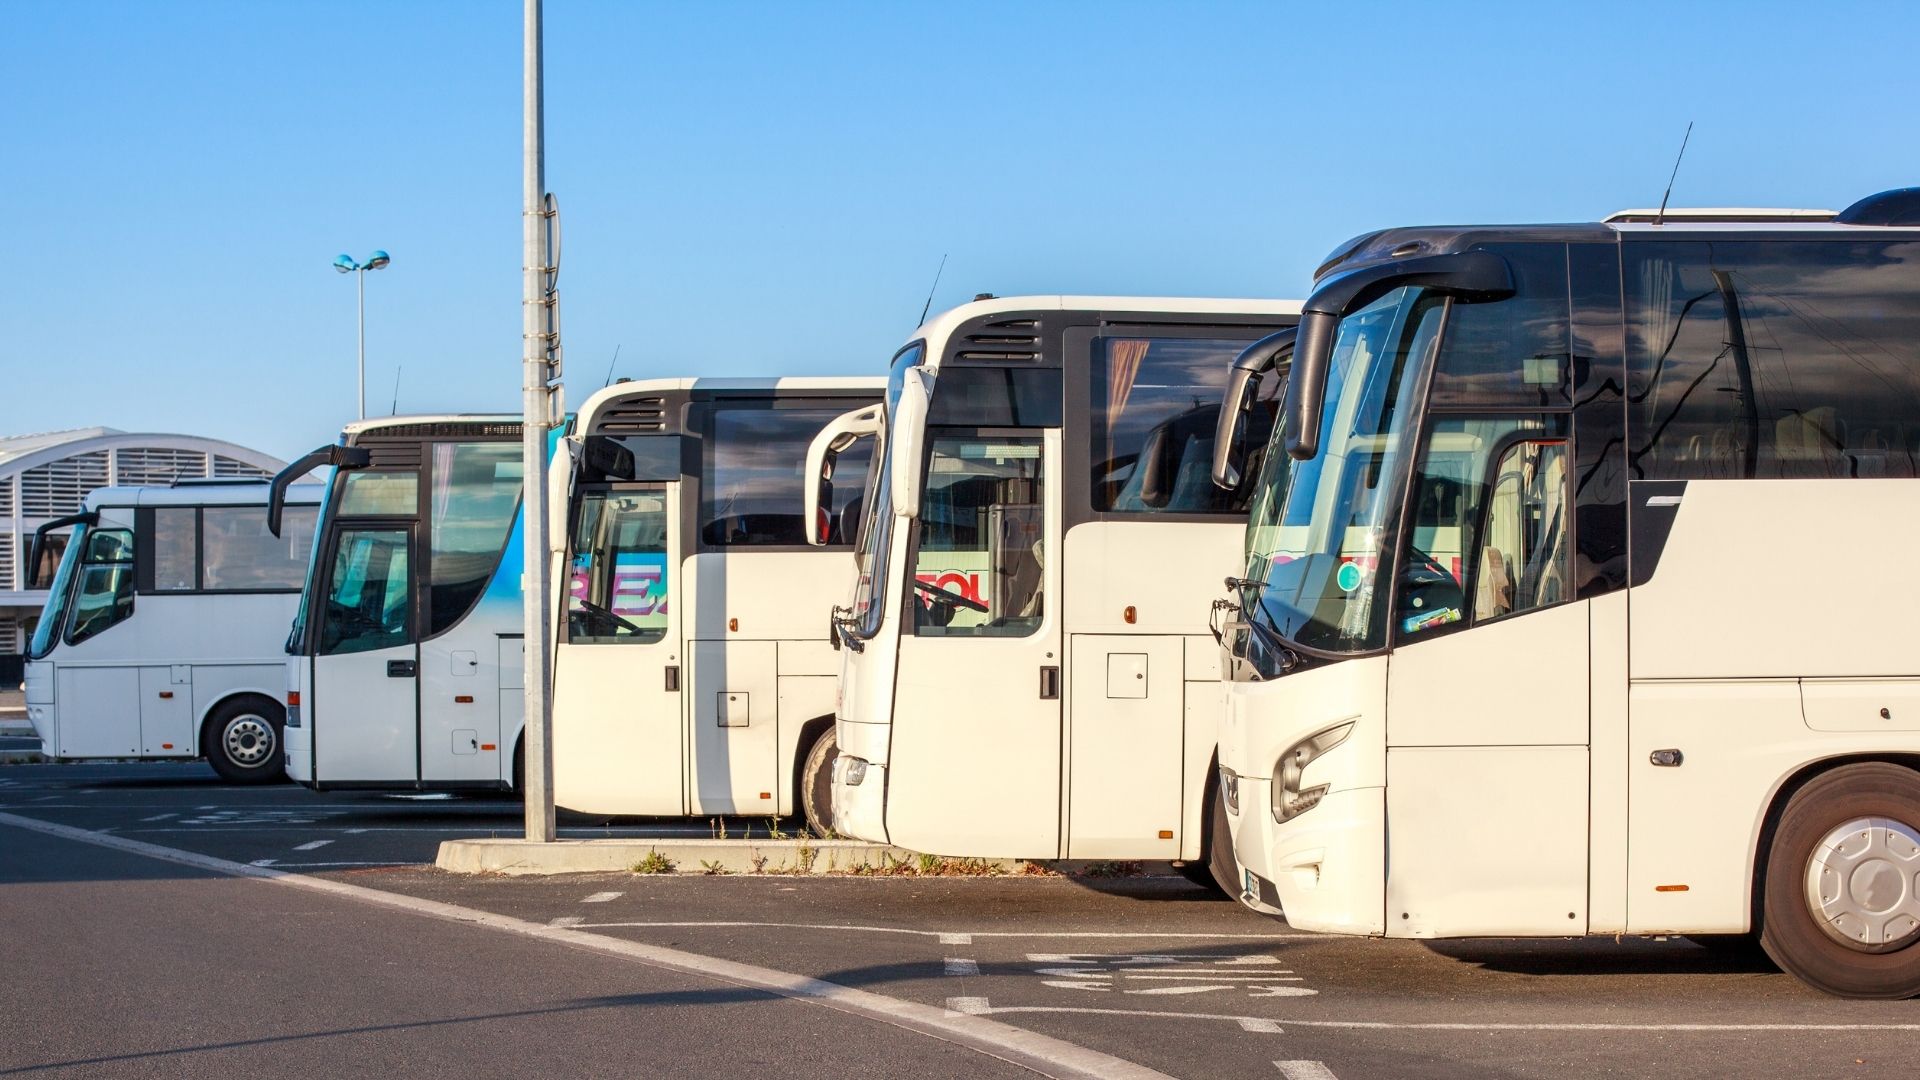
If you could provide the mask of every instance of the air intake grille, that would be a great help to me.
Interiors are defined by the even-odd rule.
[[[962,361],[1038,361],[1041,357],[1040,321],[1034,318],[1010,318],[982,323],[961,338],[953,358]]]
[[[665,397],[651,397],[626,399],[605,409],[600,415],[593,434],[627,434],[663,432],[667,430],[667,414]]]
[[[152,447],[136,447],[114,451],[115,477],[118,484],[130,486],[164,485],[179,480],[204,478],[207,474],[207,454],[197,451]]]
[[[363,438],[357,444],[368,451],[370,467],[420,468],[423,458],[423,444],[415,439],[393,440]]]
[[[18,654],[23,652],[23,642],[21,638],[19,623],[12,619],[0,620],[0,654]]]
[[[217,478],[270,478],[272,474],[264,470],[244,462],[222,456],[216,455],[213,458],[214,465],[213,476]]]
[[[26,470],[21,479],[22,514],[31,517],[54,517],[80,512],[87,493],[108,483],[108,458],[105,449],[72,456]]]
[[[14,511],[16,483],[14,479],[0,479],[0,518],[10,518]]]
[[[24,561],[24,554],[18,550],[22,545],[21,538],[10,532],[0,532],[0,590],[23,589],[29,586],[27,582],[15,582],[14,577],[16,561]],[[0,652],[12,651],[0,646]],[[8,625],[0,622],[0,626]]]

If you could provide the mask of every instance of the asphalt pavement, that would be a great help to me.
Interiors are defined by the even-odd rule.
[[[1000,1059],[801,1001],[749,995],[591,950],[625,949],[749,966],[956,1017],[984,1019],[1182,1077],[1914,1076],[1920,1073],[1920,1007],[1910,1002],[1845,1002],[1813,994],[1751,953],[1712,951],[1683,940],[1369,941],[1298,933],[1169,877],[870,878],[605,874],[534,878],[446,875],[428,866],[441,838],[516,834],[521,810],[512,800],[315,794],[293,787],[226,787],[202,764],[0,767],[0,812],[239,866],[444,906],[441,919],[177,866],[0,825],[0,921],[25,978],[0,980],[0,1028],[24,1024],[45,1035],[0,1041],[0,1072],[84,1059],[135,1072],[228,1053],[254,1071],[286,1071],[311,1046],[316,1068],[431,1070],[489,1075],[520,1042],[552,1042],[555,1023],[578,1035],[574,1055],[506,1071],[560,1075],[714,1075],[747,1064],[783,1075],[992,1075]],[[710,822],[569,823],[569,835],[711,835]],[[169,980],[191,982],[192,993],[163,1011],[189,1028],[124,1023],[136,1000],[170,1000]],[[226,1000],[246,1001],[252,986],[264,1003],[216,1022]],[[536,937],[488,932],[485,918],[539,929]],[[514,971],[505,988],[488,984],[487,971]],[[114,988],[123,967],[140,990]],[[488,1030],[475,1049],[468,1027]]]

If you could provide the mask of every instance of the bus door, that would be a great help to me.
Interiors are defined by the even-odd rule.
[[[137,645],[113,653],[113,643],[134,632],[119,625],[131,618],[135,605],[134,532],[106,519],[106,512],[85,535],[70,595],[70,612],[66,627],[53,627],[55,633],[64,632],[64,642],[55,650],[56,707],[59,715],[57,752],[70,756],[138,756],[141,749],[139,672],[123,659],[139,653]],[[120,637],[99,637],[119,629]],[[86,647],[97,638],[107,644]]]
[[[901,631],[889,761],[888,834],[918,851],[962,850],[1007,857],[1057,857],[1060,851],[1062,674],[1065,669],[1060,612],[1060,429],[934,429],[928,432],[929,452],[921,508],[909,549],[907,615]]]
[[[680,565],[680,486],[679,482],[583,484],[574,490],[565,580],[565,622],[559,629],[554,668],[554,787],[556,803],[580,812],[675,816],[686,813],[681,688],[686,658],[681,651],[679,583],[673,569]]]
[[[1396,645],[1387,667],[1387,805],[1385,929],[1390,936],[1462,936],[1539,933],[1551,926],[1577,936],[1588,929],[1589,605],[1573,598],[1569,450],[1563,417],[1485,419],[1436,416],[1420,465],[1398,567],[1390,632]],[[1343,735],[1334,727],[1323,752],[1332,754]]]
[[[412,588],[416,558],[416,528],[413,519],[355,519],[336,526],[328,564],[329,574],[316,629],[310,710],[313,726],[314,777],[320,782],[412,782],[418,777],[416,726],[419,659]],[[349,473],[348,484],[367,478],[401,474]]]

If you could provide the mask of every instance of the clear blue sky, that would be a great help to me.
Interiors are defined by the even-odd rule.
[[[950,4],[647,4],[548,0],[548,178],[565,211],[564,305],[570,400],[600,386],[618,345],[617,375],[875,373],[916,322],[940,255],[950,256],[934,308],[986,291],[1298,297],[1319,259],[1342,239],[1372,227],[1415,223],[1582,220],[1658,200],[1687,120],[1698,121],[1674,203],[1839,207],[1871,191],[1920,183],[1920,5],[1782,4]],[[369,400],[375,413],[388,410],[398,364],[400,410],[518,410],[520,4],[506,2],[84,3],[7,0],[0,46],[0,194],[6,208],[0,433],[98,424],[219,435],[287,457],[332,439],[353,410],[354,285],[328,268],[335,254],[390,250],[394,264],[368,278]]]

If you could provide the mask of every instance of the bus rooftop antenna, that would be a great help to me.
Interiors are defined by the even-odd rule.
[[[1694,122],[1690,120],[1683,138],[1683,142],[1678,154],[1658,211],[1655,216],[1653,224],[1657,226],[1663,224],[1664,212],[1667,207],[1674,181],[1686,148],[1690,139],[1690,134]]]
[[[403,370],[403,365],[397,365],[391,406],[390,407],[390,415],[397,415],[397,400],[401,374]]]
[[[603,381],[603,388],[611,384],[613,379],[613,374],[618,357],[621,348],[621,344],[616,344],[616,349],[610,362],[608,372],[605,381]]]
[[[947,260],[947,254],[944,252],[936,273],[934,280],[923,308],[919,323],[924,324],[935,292],[944,269],[944,265]]]

